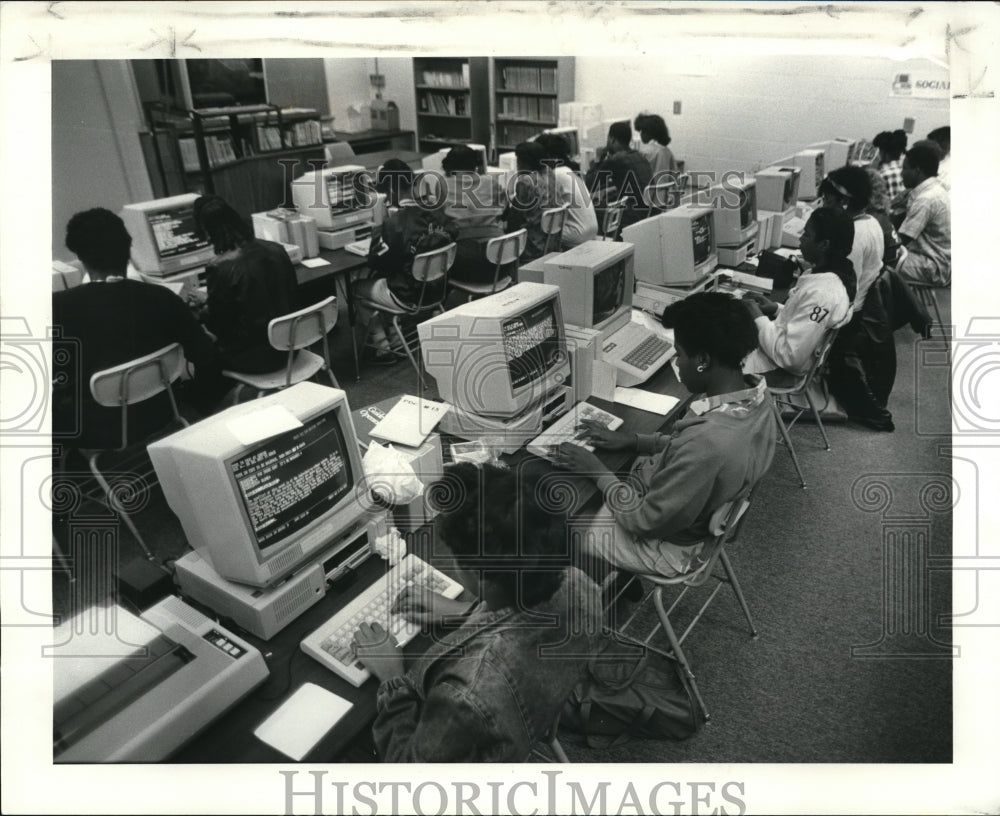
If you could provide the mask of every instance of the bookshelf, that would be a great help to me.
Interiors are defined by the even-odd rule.
[[[417,126],[417,151],[430,153],[462,143],[489,144],[489,81],[488,58],[467,57],[418,57],[413,59]]]
[[[572,101],[574,96],[574,58],[498,58],[492,59],[492,113],[494,148],[497,153],[511,151],[518,144],[546,129],[558,127],[559,103]]]
[[[140,134],[155,195],[161,197],[185,192],[216,193],[226,198],[243,215],[277,206],[288,199],[287,181],[310,169],[304,162],[325,160],[320,116],[315,110],[303,108],[280,108],[274,104],[182,111],[155,104],[147,106],[148,133]],[[290,166],[287,179],[285,166]]]

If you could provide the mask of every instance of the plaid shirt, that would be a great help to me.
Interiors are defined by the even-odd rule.
[[[902,178],[902,159],[884,163],[879,167],[879,171],[886,182],[890,199],[903,192],[905,188]]]

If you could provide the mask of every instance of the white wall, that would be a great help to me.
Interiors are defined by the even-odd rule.
[[[916,71],[939,73],[947,80],[947,71],[923,60],[906,61],[850,56],[790,56],[706,55],[686,63],[655,57],[631,56],[627,59],[586,57],[576,58],[576,101],[602,103],[604,118],[630,118],[642,110],[663,115],[671,134],[671,151],[691,169],[752,172],[813,142],[836,137],[872,138],[880,131],[902,128],[904,116],[916,119],[911,143],[938,126],[949,124],[949,100],[889,98],[892,79],[897,72]],[[681,101],[681,115],[673,115],[673,101]]]
[[[347,123],[347,108],[354,103],[369,104],[375,97],[375,90],[369,82],[369,75],[375,73],[375,58],[326,58],[325,63],[330,112],[335,118],[335,129],[342,129]],[[383,90],[383,99],[397,103],[400,116],[400,130],[416,130],[416,110],[412,58],[385,58],[379,57],[378,70],[385,78],[386,84]]]
[[[52,66],[52,258],[69,260],[74,257],[64,246],[66,223],[75,212],[96,207],[104,207],[117,213],[124,204],[153,198],[138,135],[144,127],[129,65],[126,60],[53,60]]]

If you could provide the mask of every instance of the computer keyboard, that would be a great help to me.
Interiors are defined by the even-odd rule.
[[[378,579],[301,641],[301,649],[332,671],[356,687],[360,686],[372,675],[356,658],[352,639],[361,623],[378,622],[395,637],[400,646],[406,645],[420,630],[420,625],[412,623],[402,616],[393,614],[391,610],[397,596],[407,586],[424,585],[450,599],[456,598],[463,590],[463,586],[412,554],[408,554],[385,575]]]
[[[615,430],[623,423],[622,419],[587,402],[582,402],[562,416],[527,445],[528,451],[542,458],[551,459],[552,450],[564,442],[573,442],[593,452],[595,446],[575,437],[580,431],[580,422],[585,419],[598,421],[611,430]]]
[[[671,348],[669,341],[651,334],[631,351],[621,359],[626,363],[642,370],[646,370]]]

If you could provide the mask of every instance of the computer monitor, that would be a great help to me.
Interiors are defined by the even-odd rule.
[[[757,186],[754,178],[734,177],[725,179],[722,184],[711,188],[710,194],[714,210],[715,239],[718,247],[734,247],[743,245],[758,233],[757,216]]]
[[[227,580],[259,587],[269,587],[296,570],[327,554],[333,543],[367,519],[371,509],[358,500],[364,477],[357,440],[345,392],[305,381],[258,400],[236,405],[147,446],[168,504],[179,519],[189,544]]]
[[[200,196],[192,193],[125,205],[120,214],[132,238],[131,259],[138,272],[161,276],[204,265],[213,260],[215,255],[213,247],[209,240],[198,233],[194,216],[194,202]]]
[[[700,283],[718,264],[713,207],[690,204],[683,205],[625,228],[621,238],[635,246],[635,280],[655,285],[689,287]]]
[[[755,176],[757,187],[757,204],[758,210],[777,212],[785,212],[793,207],[798,199],[798,188],[801,169],[795,166],[773,166],[758,172]]]
[[[817,198],[819,194],[819,187],[825,177],[826,171],[826,154],[824,149],[806,149],[795,154],[792,163],[801,170],[799,178],[798,198],[805,200],[811,200]]]
[[[634,280],[634,250],[631,244],[620,242],[587,241],[544,262],[544,283],[558,286],[564,320],[569,324],[610,334],[630,320]]]
[[[564,127],[559,127],[545,130],[543,133],[555,135],[559,136],[567,142],[569,158],[580,156],[580,142],[579,129],[575,126],[568,126]]]
[[[827,172],[840,167],[847,165],[857,149],[857,140],[845,138],[837,138],[830,140],[807,145],[807,149],[821,149],[825,151],[825,163]]]
[[[441,397],[463,412],[486,417],[514,417],[537,404],[569,378],[570,370],[559,292],[555,286],[535,283],[521,283],[493,295],[464,304],[419,324],[420,347],[426,370],[436,381]]]
[[[342,165],[308,172],[293,181],[291,187],[293,202],[300,212],[315,219],[320,229],[334,230],[373,220],[373,211],[376,200],[373,174],[360,165]]]

